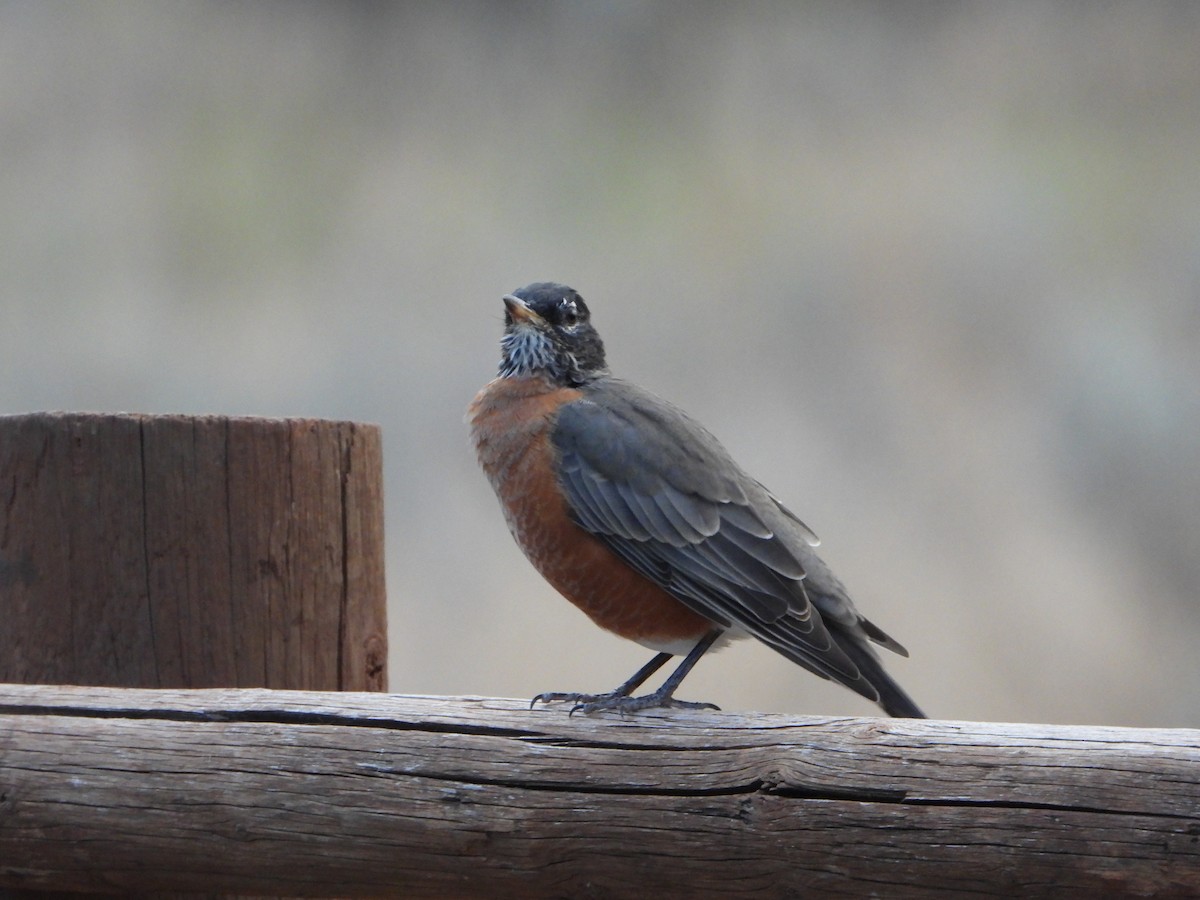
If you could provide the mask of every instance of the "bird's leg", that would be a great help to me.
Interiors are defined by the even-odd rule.
[[[604,694],[548,693],[539,694],[531,703],[569,700],[577,702],[570,713],[581,712],[586,714],[602,710],[616,710],[622,713],[659,708],[720,709],[715,704],[677,700],[672,696],[683,679],[719,636],[720,632],[714,630],[701,639],[657,691],[638,697],[629,695],[665,664],[672,654],[661,652],[618,688]]]

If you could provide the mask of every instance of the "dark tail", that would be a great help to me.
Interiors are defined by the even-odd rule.
[[[910,718],[926,718],[925,714],[907,694],[887,673],[871,648],[859,639],[836,632],[831,629],[831,633],[843,651],[853,660],[865,680],[870,683],[878,694],[878,703],[888,715],[895,717]]]
[[[877,675],[870,676],[880,696],[879,704],[888,715],[895,717],[921,719],[926,718],[925,714],[898,684],[893,679],[880,669]]]

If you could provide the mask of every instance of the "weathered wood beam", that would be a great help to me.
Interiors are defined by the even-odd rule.
[[[253,690],[158,690],[2,685],[0,689],[0,887],[111,892],[182,891],[325,896],[501,897],[814,895],[1192,895],[1200,892],[1200,731],[678,712],[620,717],[569,717],[561,706],[531,710],[512,700]]]

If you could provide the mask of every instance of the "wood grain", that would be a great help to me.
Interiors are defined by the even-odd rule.
[[[177,687],[258,686],[316,689],[382,690],[386,685],[386,638],[380,433],[376,426],[322,420],[41,413],[0,419],[0,681]]]
[[[323,896],[491,897],[928,896],[1200,896],[1200,731],[1177,729],[1134,729],[876,719],[831,719],[686,711],[621,717],[569,717],[562,706],[529,710],[523,701],[248,690],[157,691],[12,685],[0,687],[0,887],[125,892],[166,890]]]

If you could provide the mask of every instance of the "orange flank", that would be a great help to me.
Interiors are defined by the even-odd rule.
[[[553,587],[590,617],[598,625],[618,635],[657,650],[701,639],[714,625],[696,613],[623,562],[598,539],[571,521],[563,492],[554,475],[558,469],[549,435],[560,406],[581,398],[580,390],[555,385],[540,375],[517,378],[497,378],[483,388],[470,406],[468,416],[481,465],[500,499],[510,530],[532,564]]]

